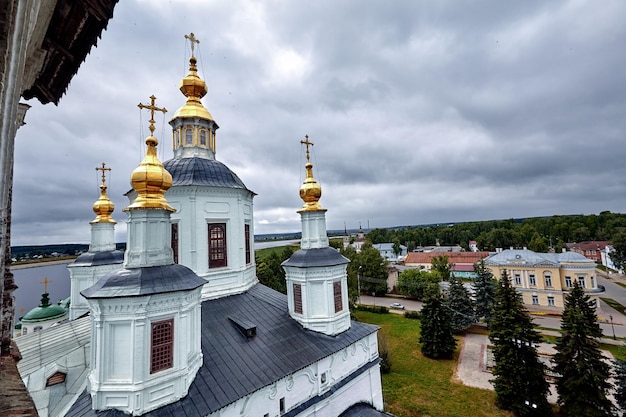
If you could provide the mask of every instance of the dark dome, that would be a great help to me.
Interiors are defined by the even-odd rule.
[[[167,161],[163,164],[165,168],[172,176],[173,182],[172,186],[185,186],[190,185],[232,188],[247,189],[241,179],[225,165],[218,161],[204,158],[194,157],[188,158],[172,159]]]

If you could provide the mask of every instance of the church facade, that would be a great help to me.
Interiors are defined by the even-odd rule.
[[[376,326],[349,320],[346,266],[349,261],[328,245],[325,224],[325,210],[319,204],[321,189],[315,180],[307,157],[307,178],[299,191],[305,205],[299,210],[302,220],[302,248],[284,263],[288,290],[287,296],[257,283],[253,249],[253,193],[215,154],[217,124],[200,100],[208,90],[197,72],[193,48],[189,72],[179,85],[186,101],[171,120],[174,158],[161,164],[156,155],[157,137],[148,136],[146,157],[130,176],[133,189],[129,192],[127,249],[122,258],[113,245],[112,205],[107,205],[106,187],[101,187],[101,197],[94,206],[96,218],[92,223],[92,244],[88,253],[71,265],[72,301],[77,307],[69,321],[44,331],[15,339],[26,358],[20,371],[41,416],[120,416],[124,415],[163,416],[357,416],[364,407],[370,415],[382,415],[383,403]],[[66,352],[53,351],[50,340],[66,346]],[[150,104],[140,106],[153,112],[160,111],[153,98]],[[56,337],[64,331],[73,336],[61,341]],[[194,44],[194,34],[186,37]],[[88,360],[77,360],[82,353]]]

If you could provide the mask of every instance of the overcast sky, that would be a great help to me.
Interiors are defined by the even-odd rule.
[[[314,175],[323,187],[322,205],[326,208],[328,229],[396,226],[567,214],[591,214],[606,210],[624,213],[626,205],[626,3],[620,0],[590,1],[308,1],[123,1],[116,6],[113,19],[73,80],[58,107],[34,101],[16,138],[12,245],[90,242],[91,204],[98,198],[99,178],[94,168],[104,162],[112,169],[108,192],[116,207],[117,241],[124,241],[129,177],[144,155],[149,115],[136,107],[153,93],[169,113],[156,119],[161,160],[172,158],[170,118],[185,103],[177,84],[187,73],[190,50],[183,36],[193,31],[201,42],[196,50],[201,74],[210,89],[203,102],[221,128],[217,132],[217,159],[229,166],[257,196],[254,200],[255,234],[300,231],[298,188],[304,178],[304,155],[300,142],[307,133],[313,142]]]

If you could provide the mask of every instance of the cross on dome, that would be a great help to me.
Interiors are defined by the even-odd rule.
[[[306,154],[307,162],[311,161],[310,160],[309,145],[313,146],[314,144],[314,143],[309,141],[309,136],[307,135],[305,135],[305,141],[301,140],[300,143],[306,145]]]
[[[166,107],[160,108],[155,106],[156,98],[153,94],[151,97],[150,95],[151,103],[148,105],[144,105],[146,104],[139,103],[138,106],[140,109],[147,109],[151,111],[151,119],[149,120],[150,124],[149,129],[151,133],[152,136],[153,134],[155,129],[154,122],[155,124],[154,116],[154,112],[156,111],[160,111],[164,113],[164,115],[167,111]]]
[[[42,282],[41,280],[40,283],[44,284],[44,293],[47,293],[47,286],[50,282],[53,282],[46,277],[45,278]]]
[[[195,43],[199,44],[200,42],[195,36],[193,32],[189,32],[191,33],[188,35],[184,34],[185,39],[189,40],[190,41],[191,51],[192,57],[194,54],[194,43]]]
[[[111,171],[111,168],[106,168],[106,166],[104,162],[102,162],[101,167],[96,167],[95,170],[98,171],[102,171],[102,185],[105,185],[105,179],[106,181],[105,175],[105,171]]]

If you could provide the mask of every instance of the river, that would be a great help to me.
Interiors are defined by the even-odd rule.
[[[70,278],[67,266],[72,260],[48,262],[41,264],[35,264],[19,265],[11,268],[18,289],[13,293],[15,297],[15,309],[17,319],[33,308],[39,305],[41,301],[41,296],[44,291],[44,279],[48,279],[47,289],[50,295],[50,301],[55,303],[70,296]],[[254,242],[254,249],[257,250],[271,247],[284,246],[294,244],[298,244],[301,240],[285,240],[281,241]]]

